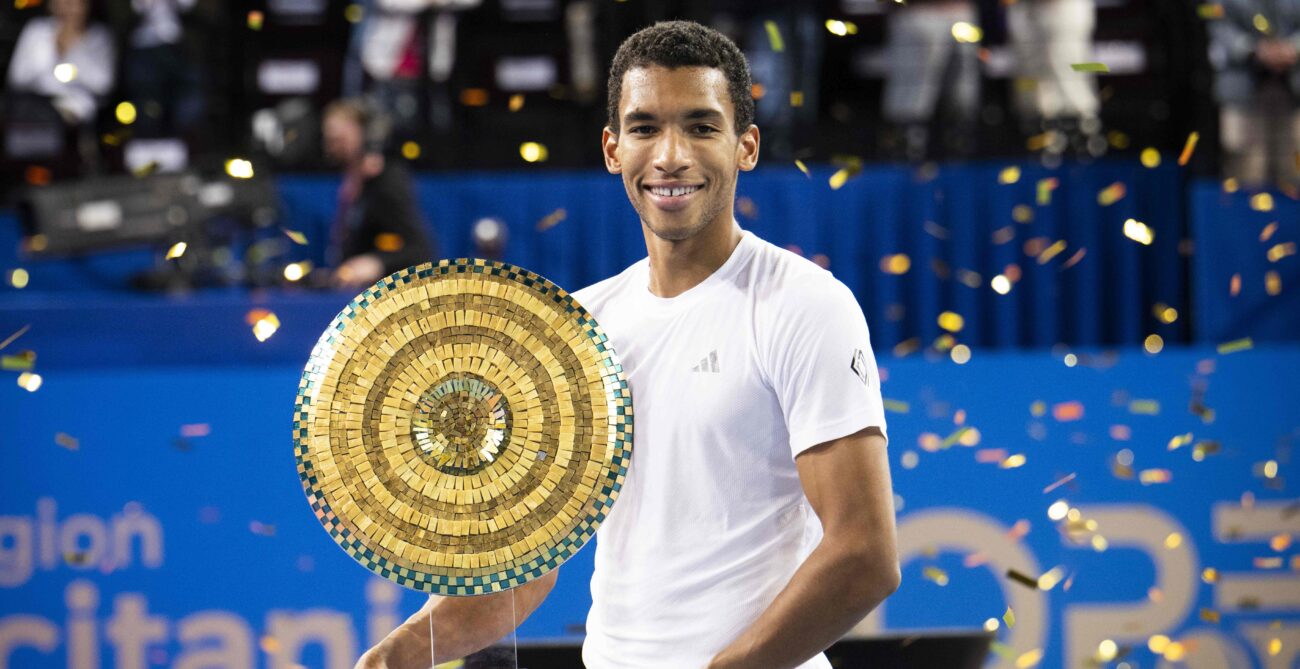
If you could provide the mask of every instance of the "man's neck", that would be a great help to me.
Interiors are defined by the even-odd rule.
[[[688,239],[677,241],[664,240],[655,235],[643,223],[643,228],[649,259],[649,289],[656,296],[667,298],[676,297],[702,282],[721,267],[731,255],[743,237],[743,232],[733,217],[715,222]]]

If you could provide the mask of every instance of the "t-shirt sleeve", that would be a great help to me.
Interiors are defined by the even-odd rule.
[[[793,457],[809,448],[874,426],[887,433],[877,365],[870,343],[868,327],[860,306],[845,285],[826,274],[824,279],[802,281],[781,300],[768,326],[771,337],[766,346],[769,376],[782,410],[789,435]]]

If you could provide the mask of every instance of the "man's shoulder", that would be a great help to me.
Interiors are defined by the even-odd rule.
[[[629,289],[633,284],[631,280],[640,265],[647,261],[643,259],[626,268],[619,273],[575,291],[571,293],[575,300],[585,308],[593,312],[616,296]]]
[[[799,254],[761,239],[753,273],[754,291],[759,297],[758,304],[780,311],[821,306],[828,300],[842,300],[844,295],[852,292],[829,271]]]

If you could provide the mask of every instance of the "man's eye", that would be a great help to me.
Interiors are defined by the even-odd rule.
[[[648,134],[654,131],[653,126],[646,126],[636,126],[629,129],[629,132],[633,134]]]
[[[711,134],[717,132],[717,128],[710,126],[705,125],[703,126],[696,126],[693,130],[698,134]]]

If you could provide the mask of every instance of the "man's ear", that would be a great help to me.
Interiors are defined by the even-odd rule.
[[[614,174],[620,174],[622,169],[621,162],[617,156],[617,151],[619,139],[619,135],[610,128],[606,126],[602,132],[602,149],[605,165],[609,173]]]
[[[759,128],[752,124],[740,135],[737,150],[737,165],[740,170],[747,171],[753,170],[756,166],[759,158],[760,137]]]

